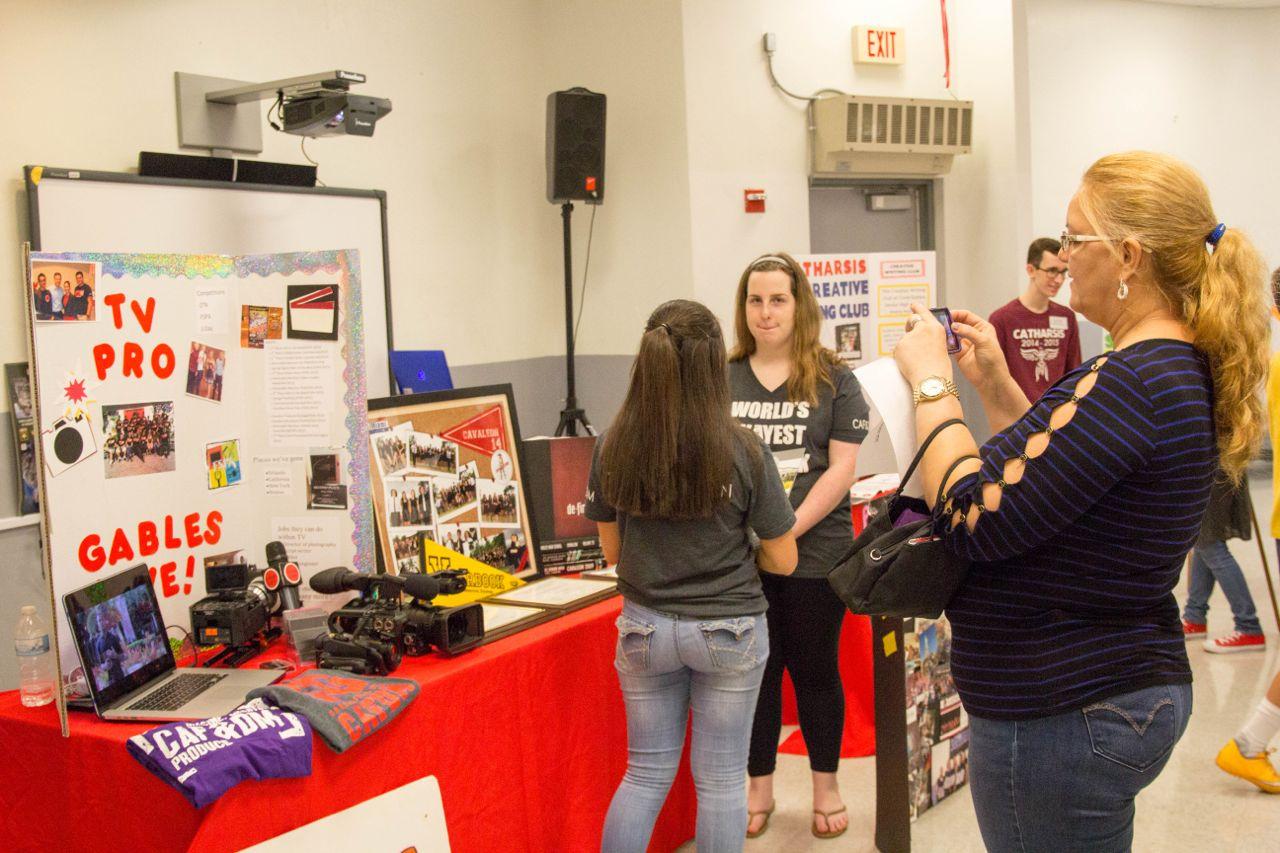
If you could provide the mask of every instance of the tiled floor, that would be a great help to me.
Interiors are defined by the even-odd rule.
[[[1280,639],[1256,542],[1230,542],[1231,550],[1243,567],[1270,642],[1267,651],[1224,655],[1207,654],[1197,642],[1188,645],[1195,677],[1193,717],[1165,772],[1137,799],[1135,851],[1198,851],[1256,853],[1280,849],[1280,796],[1271,797],[1217,770],[1212,759],[1261,697],[1280,664]],[[851,829],[839,840],[816,840],[809,832],[810,808],[807,758],[780,755],[776,785],[778,807],[764,836],[746,843],[746,851],[874,851],[874,757],[842,761],[840,772],[841,787],[851,815]],[[928,853],[979,853],[984,850],[966,787],[924,815],[912,827],[913,850]],[[1269,524],[1271,493],[1270,470],[1260,470],[1251,478],[1253,498],[1265,533]],[[1210,601],[1209,629],[1212,636],[1232,629],[1230,612],[1219,591]],[[1273,542],[1263,539],[1274,580],[1277,571]],[[1185,585],[1174,592],[1181,603],[1185,597]],[[679,849],[693,853],[692,842]]]

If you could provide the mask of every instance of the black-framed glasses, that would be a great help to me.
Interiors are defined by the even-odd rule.
[[[1044,272],[1051,278],[1060,278],[1065,279],[1068,271],[1064,268],[1052,268],[1036,267],[1037,270]]]

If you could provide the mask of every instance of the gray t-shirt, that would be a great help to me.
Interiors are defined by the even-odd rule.
[[[747,533],[749,527],[762,539],[775,539],[790,530],[795,520],[769,449],[763,446],[761,462],[753,462],[743,441],[735,443],[733,482],[727,485],[730,498],[706,519],[684,520],[638,517],[619,512],[605,502],[598,486],[602,436],[597,442],[588,485],[586,515],[591,521],[618,522],[622,551],[618,562],[619,590],[627,599],[660,612],[703,619],[758,614],[768,609]]]
[[[728,365],[733,415],[769,445],[782,472],[796,472],[789,496],[792,507],[799,507],[829,465],[828,447],[831,440],[860,444],[868,433],[869,407],[852,372],[842,365],[829,367],[835,390],[819,379],[817,406],[788,400],[786,382],[771,392],[761,385],[746,358]],[[825,577],[853,540],[849,498],[847,493],[827,516],[820,520],[798,540],[799,561],[794,577]]]

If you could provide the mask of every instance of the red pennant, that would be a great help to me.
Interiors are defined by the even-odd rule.
[[[496,406],[442,433],[442,437],[458,444],[490,455],[498,449],[507,449],[507,443],[505,434],[501,406]]]

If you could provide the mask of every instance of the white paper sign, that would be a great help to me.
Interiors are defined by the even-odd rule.
[[[332,446],[332,421],[335,403],[334,366],[336,346],[327,342],[303,343],[293,341],[266,341],[266,397],[264,401],[268,420],[269,441],[272,447]]]
[[[202,334],[226,334],[228,329],[229,295],[226,288],[212,287],[196,287],[196,303],[197,331]]]
[[[303,850],[347,850],[416,851],[420,853],[448,853],[450,847],[439,782],[433,777],[426,777],[246,849],[244,853],[292,853]]]
[[[272,456],[254,456],[253,461],[253,468],[261,478],[264,493],[269,496],[289,497],[293,494],[294,471],[305,459],[299,455],[276,455]]]
[[[872,410],[870,429],[859,450],[856,470],[859,475],[895,471],[900,474],[905,472],[917,450],[916,426],[911,387],[901,375],[893,358],[885,357],[858,368],[853,371]],[[923,497],[923,490],[918,470],[906,485],[904,494],[914,497]]]
[[[341,519],[335,515],[317,515],[312,516],[288,518],[273,518],[271,524],[272,538],[284,545],[291,561],[297,563],[307,577],[326,568],[342,565],[342,553],[341,544],[342,530]],[[304,583],[300,591],[304,605],[329,606],[351,597],[350,595],[334,596],[325,596],[315,592]]]

